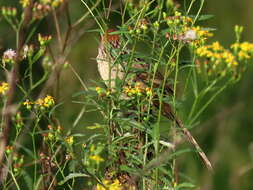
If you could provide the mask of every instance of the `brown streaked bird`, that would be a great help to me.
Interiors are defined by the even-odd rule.
[[[115,55],[111,54],[110,48],[114,48],[119,50],[120,54],[129,54],[128,50],[120,50],[121,46],[120,41],[120,35],[116,34],[112,34],[110,33],[117,31],[113,29],[108,29],[105,33],[101,38],[98,50],[97,62],[98,66],[98,70],[102,79],[104,80],[106,85],[112,88],[116,87],[115,86],[115,79],[117,78],[122,80],[125,76],[124,67],[125,65],[127,68],[127,63],[114,64],[116,58]],[[161,106],[162,106],[162,114],[169,119],[175,122],[177,126],[181,129],[187,138],[190,143],[195,147],[204,163],[209,170],[212,170],[212,166],[209,160],[196,141],[189,131],[183,125],[182,121],[178,119],[175,115],[171,106],[167,103],[163,102]],[[149,65],[144,63],[143,64],[143,60],[136,59],[131,66],[133,68],[142,71],[137,73],[133,80],[135,82],[137,82],[142,85],[143,88],[147,87],[148,80],[154,76],[149,76],[148,69],[149,71]],[[154,78],[153,85],[156,88],[162,85],[163,78],[161,73],[157,72]],[[172,89],[169,85],[165,85],[165,95],[172,95],[174,94]],[[159,108],[160,103],[156,94],[154,98],[152,102],[155,107]]]

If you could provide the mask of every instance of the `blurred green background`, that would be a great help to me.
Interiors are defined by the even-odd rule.
[[[200,124],[192,130],[199,143],[210,158],[213,164],[215,169],[214,173],[208,172],[200,162],[196,155],[192,153],[190,156],[186,154],[181,156],[180,161],[181,165],[179,169],[189,176],[192,181],[203,190],[253,190],[253,88],[253,60],[252,65],[239,82],[234,86],[229,88],[220,96],[216,100],[203,115]],[[235,38],[233,30],[236,24],[244,26],[244,30],[242,40],[253,42],[253,24],[252,20],[253,16],[253,0],[206,0],[202,14],[213,14],[215,17],[208,21],[199,24],[209,27],[216,28],[215,35],[212,40],[217,40],[227,47],[233,42]],[[97,70],[95,59],[97,52],[99,34],[87,32],[78,40],[71,50],[68,61],[71,63],[88,86],[96,85],[91,80],[100,80]],[[66,69],[62,74],[60,92],[60,101],[65,103],[57,109],[62,124],[65,129],[72,125],[82,107],[81,105],[73,103],[72,95],[82,90],[79,82],[70,69]],[[5,22],[1,19],[0,24],[0,47],[2,52],[5,49],[14,47],[13,35]],[[87,133],[86,126],[92,125],[96,122],[99,122],[99,113],[85,113],[75,129],[75,132]],[[69,1],[72,20],[79,18],[83,13],[87,11],[79,0]],[[0,0],[0,5],[15,5],[18,1],[8,0]],[[46,31],[49,26],[44,21],[40,27]],[[197,0],[196,5],[201,1]],[[0,76],[1,81],[4,76]],[[117,21],[111,20],[112,23]]]

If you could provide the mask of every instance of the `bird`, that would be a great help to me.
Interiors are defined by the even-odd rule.
[[[126,76],[126,69],[129,65],[123,61],[119,64],[114,64],[117,56],[129,54],[131,52],[127,49],[122,49],[121,40],[119,33],[117,33],[115,29],[108,29],[102,36],[98,48],[98,54],[96,58],[99,73],[101,77],[107,86],[112,89],[116,87],[115,79],[124,80]],[[187,138],[188,141],[194,146],[204,163],[207,168],[212,171],[213,170],[212,165],[208,158],[188,129],[184,127],[183,123],[175,114],[170,104],[165,102],[160,103],[158,95],[154,95],[152,103],[158,110],[161,105],[162,115],[174,122],[181,129],[183,133]],[[133,69],[139,71],[134,73],[133,81],[138,82],[143,89],[149,85],[149,80],[152,79],[153,87],[158,89],[162,85],[164,78],[162,74],[158,70],[154,76],[150,76],[149,68],[149,64],[145,63],[145,61],[138,58],[136,58],[130,66]],[[164,95],[174,96],[174,89],[169,84],[165,84],[164,91]],[[117,50],[118,55],[113,54],[112,50]]]

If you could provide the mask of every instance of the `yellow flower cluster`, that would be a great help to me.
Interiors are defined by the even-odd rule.
[[[250,59],[253,54],[253,43],[245,42],[241,42],[243,43],[235,43],[231,45],[231,47],[237,55],[239,60]]]
[[[55,105],[55,102],[52,96],[48,95],[43,99],[40,98],[34,103],[40,106],[38,107],[42,107],[47,108],[51,107]]]
[[[237,66],[238,64],[236,58],[231,51],[226,49],[219,44],[219,42],[215,42],[210,45],[205,45],[200,47],[196,49],[196,52],[198,56],[206,58],[215,64],[212,65],[213,69],[217,66],[223,63],[227,64],[225,66],[231,67],[232,66]]]
[[[175,11],[174,16],[167,16],[166,12],[165,14],[164,12],[163,15],[164,20],[167,24],[169,26],[168,33],[166,33],[166,38],[181,41],[185,43],[189,43],[193,45],[199,45],[204,43],[208,38],[213,36],[213,33],[212,33],[208,30],[199,26],[193,26],[193,19],[187,16],[183,16],[181,12]]]
[[[128,86],[124,87],[123,92],[129,96],[131,96],[135,95],[140,96],[146,94],[147,96],[151,96],[152,94],[152,89],[148,87],[144,87],[142,84],[137,82],[134,87],[130,86]]]
[[[163,18],[167,21],[167,25],[172,26],[174,25],[177,26],[181,24],[183,25],[187,25],[192,24],[193,21],[192,18],[191,18],[187,16],[182,16],[182,14],[180,12],[176,11],[175,10],[174,16],[167,16],[167,15],[164,11],[163,14]]]
[[[55,102],[53,97],[49,95],[46,96],[46,97],[42,99],[43,98],[40,98],[34,102],[27,100],[24,102],[23,103],[24,107],[25,105],[27,109],[31,109],[33,107],[30,107],[34,104],[40,106],[38,107],[42,109],[49,108],[55,105]]]
[[[27,109],[31,109],[31,105],[34,103],[32,102],[27,99],[24,103],[23,101],[23,105],[26,106]]]
[[[253,44],[248,42],[236,43],[235,43],[231,45],[231,49],[227,49],[220,45],[219,42],[214,42],[212,43],[213,44],[200,46],[199,48],[196,48],[196,54],[200,57],[205,59],[204,63],[206,63],[207,64],[202,64],[208,73],[209,74],[212,72],[217,74],[221,74],[224,75],[228,72],[231,72],[237,76],[238,72],[243,70],[243,66],[244,68],[246,61],[253,57]],[[196,63],[200,63],[199,61]]]
[[[9,86],[8,83],[4,82],[2,82],[0,86],[0,94],[5,95],[8,90],[9,90]]]
[[[51,141],[58,141],[60,138],[62,129],[61,126],[57,126],[56,128],[50,125],[48,125],[49,132],[44,134],[42,134],[44,141],[50,140]]]
[[[186,42],[190,42],[194,45],[200,46],[198,45],[204,44],[207,39],[213,36],[213,32],[212,34],[210,31],[200,27],[201,26],[198,26],[194,27],[185,27],[183,30],[183,36],[181,36],[181,39]]]
[[[142,89],[138,87],[134,87],[132,88],[131,86],[127,86],[126,88],[125,86],[123,92],[127,94],[129,96],[136,95],[141,96],[142,95],[141,91],[142,93]]]
[[[118,179],[116,179],[112,181],[108,180],[103,180],[102,182],[105,187],[106,185],[106,188],[101,185],[102,184],[97,184],[96,189],[97,190],[123,190],[123,187],[120,183]]]
[[[51,41],[52,37],[53,36],[48,35],[50,36],[42,36],[39,32],[38,36],[38,40],[41,46],[45,46],[46,45]]]
[[[208,38],[213,36],[213,32],[212,34],[209,30],[206,30],[202,28],[199,26],[195,27],[192,27],[191,30],[195,31],[197,35],[198,38],[201,39],[206,40]]]

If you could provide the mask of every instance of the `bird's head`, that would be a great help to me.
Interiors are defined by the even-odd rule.
[[[102,43],[109,43],[112,47],[117,48],[119,47],[120,41],[120,35],[116,34],[110,34],[117,31],[114,29],[109,29],[105,31],[104,36],[103,34],[101,41],[102,39]]]

